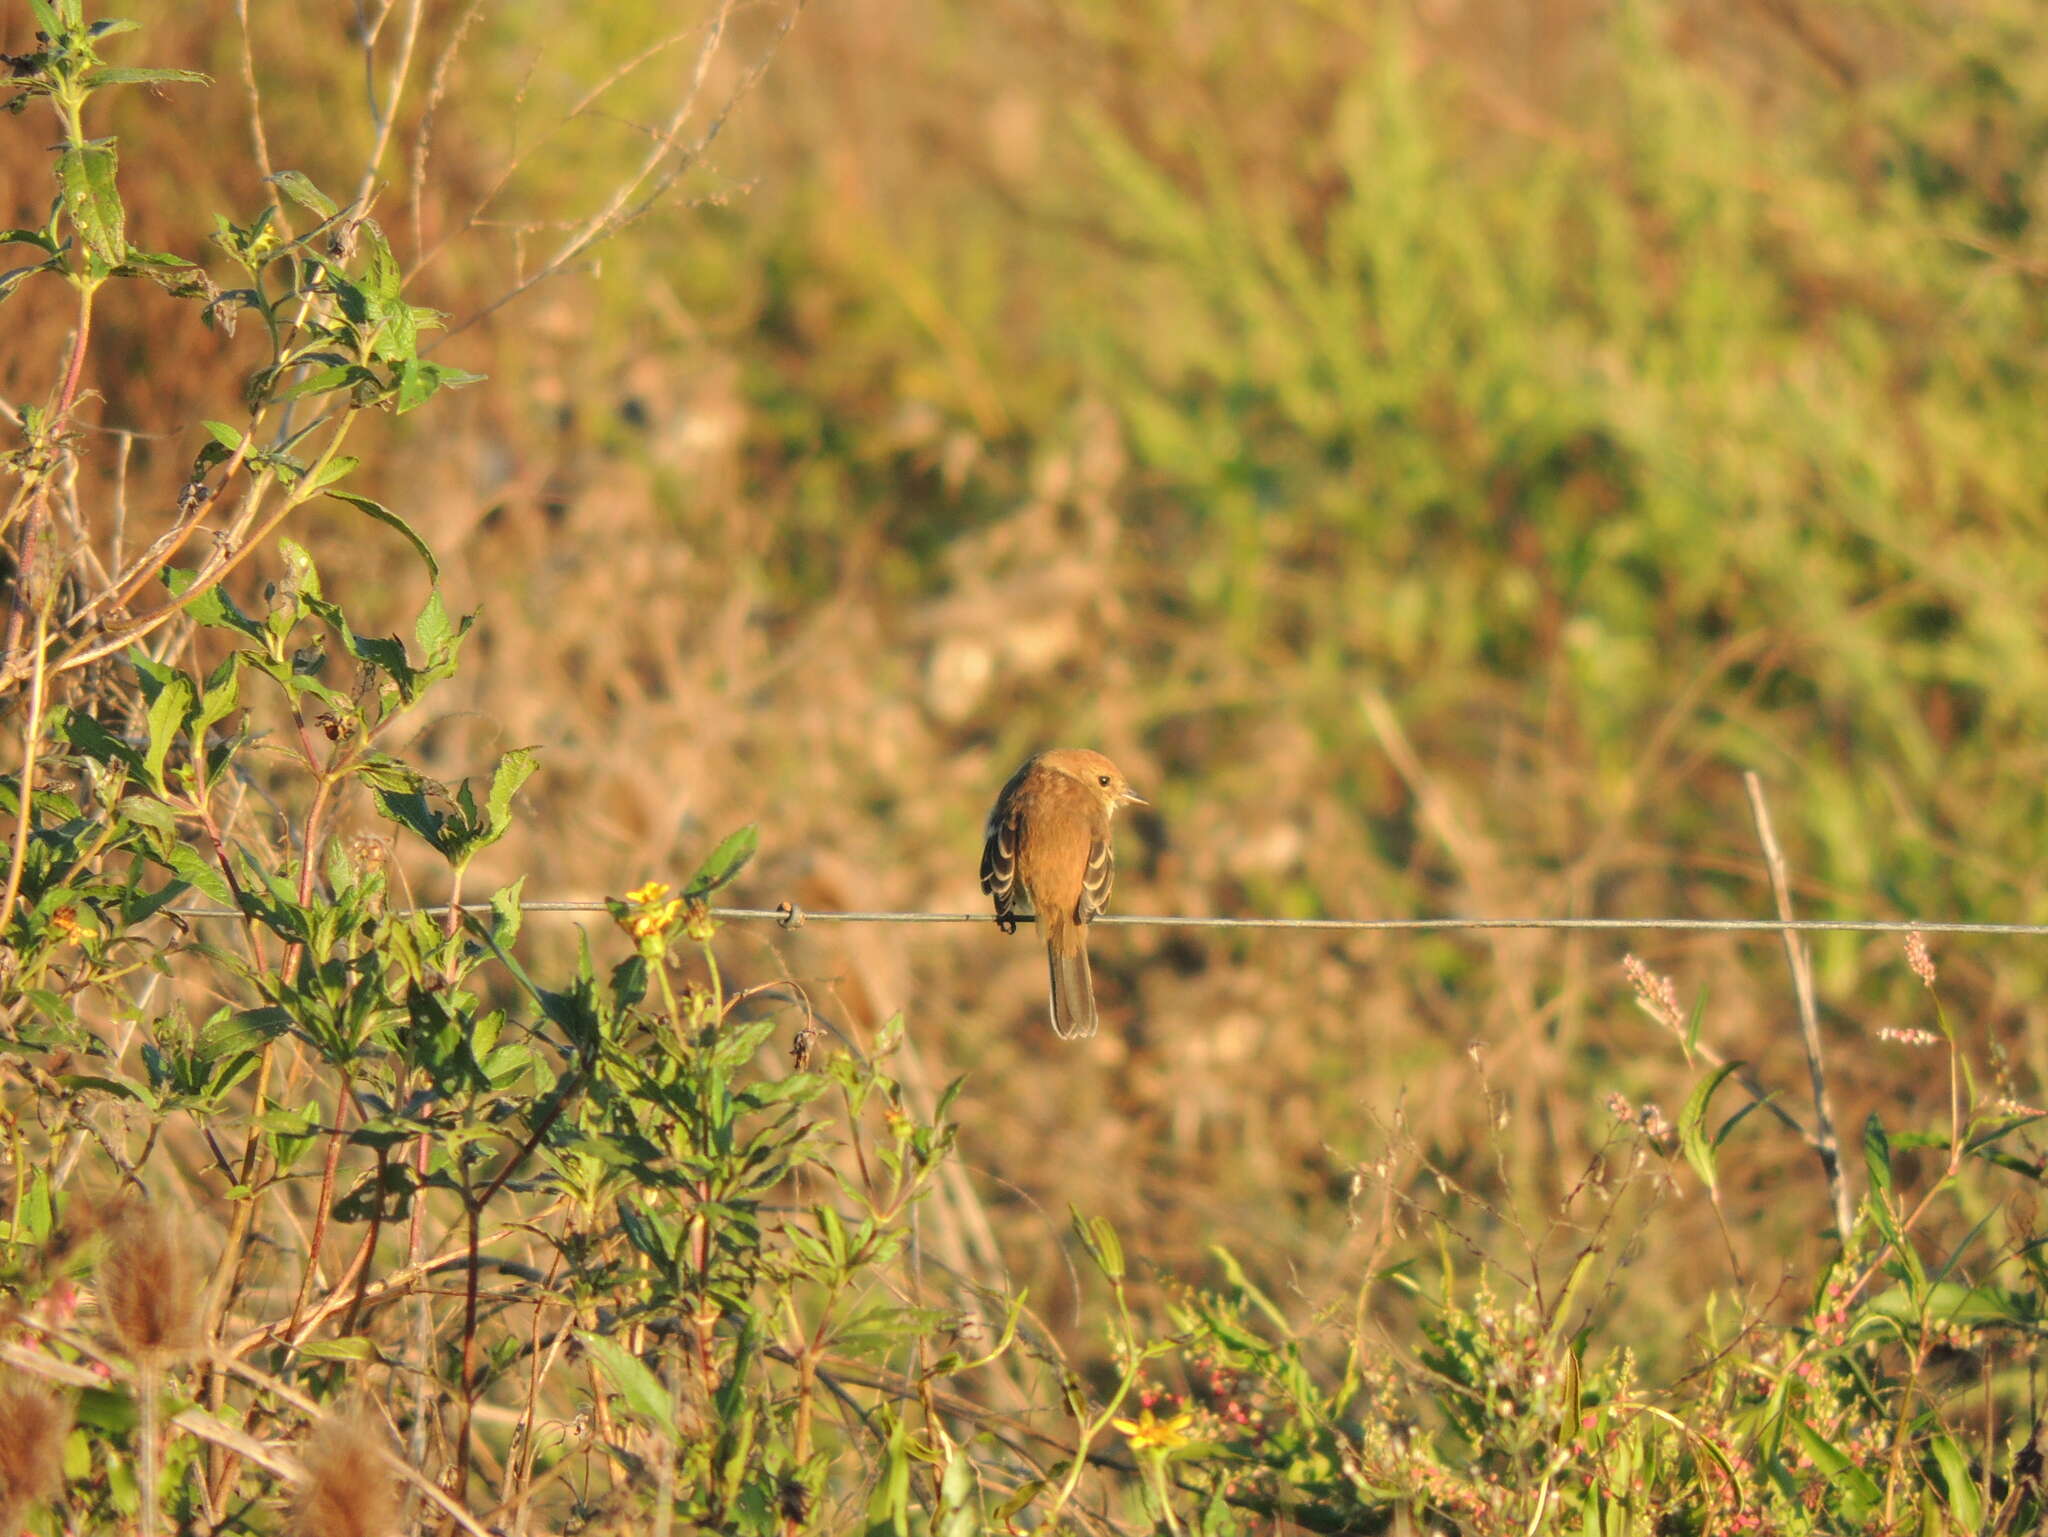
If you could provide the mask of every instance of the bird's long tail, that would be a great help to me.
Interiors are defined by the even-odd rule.
[[[1098,1020],[1084,930],[1078,926],[1049,933],[1047,939],[1052,1025],[1060,1038],[1085,1038],[1097,1034]]]

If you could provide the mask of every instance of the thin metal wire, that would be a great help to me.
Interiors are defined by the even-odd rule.
[[[1671,931],[1775,934],[1790,932],[1836,932],[2048,936],[2048,924],[1864,919],[1769,919],[1472,917],[1328,918],[1241,917],[1131,914],[1097,916],[1095,925],[1212,929],[1265,929],[1363,932],[1490,931],[1494,930]],[[712,917],[732,921],[774,921],[789,929],[816,923],[912,924],[992,924],[993,914],[890,911],[813,911],[785,906],[780,908],[711,908]],[[605,913],[602,900],[535,900],[519,904],[525,914]],[[170,909],[176,917],[213,919],[241,917],[236,910],[223,908]],[[445,916],[449,907],[439,904],[414,910],[429,916]],[[485,913],[487,904],[468,905],[464,911]]]

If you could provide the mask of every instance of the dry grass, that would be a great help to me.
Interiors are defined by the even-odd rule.
[[[1674,180],[1723,196],[1740,175],[1620,132],[1591,102],[1650,45],[1675,99],[1694,91],[1762,139],[1797,133],[1810,165],[1759,167],[1780,230],[1785,331],[1897,321],[1894,427],[1959,433],[1952,415],[1917,409],[1910,373],[1967,308],[1927,309],[1848,239],[1834,200],[1886,195],[1829,63],[1846,48],[1875,90],[1929,90],[1883,39],[1822,38],[1778,7],[1674,13],[1662,42],[1631,40],[1589,14],[1570,16],[1532,45],[1504,21],[1429,7],[1418,24],[1355,32],[1292,15],[1240,57],[1245,34],[1215,7],[1175,7],[1167,36],[1079,11],[933,5],[808,14],[701,191],[729,203],[651,225],[598,281],[567,280],[449,344],[446,356],[494,375],[417,431],[395,429],[381,488],[436,545],[456,604],[482,604],[458,700],[415,741],[401,745],[452,777],[536,744],[545,763],[528,815],[471,889],[522,873],[530,895],[614,892],[678,872],[722,831],[759,822],[765,852],[740,894],[767,905],[972,908],[977,819],[1010,767],[1030,748],[1096,744],[1159,806],[1134,821],[1118,910],[1340,912],[1761,912],[1769,909],[1735,776],[1759,765],[1773,778],[1802,905],[1836,912],[1952,908],[1957,916],[2035,913],[2040,900],[2025,797],[1987,787],[2039,777],[2025,710],[2001,716],[1954,658],[1910,651],[1930,676],[1885,675],[1901,653],[1881,619],[1911,603],[2032,611],[1979,557],[2026,527],[2032,488],[2010,460],[1943,498],[1943,519],[1990,521],[1959,576],[1923,524],[1840,529],[1817,497],[1777,557],[1816,564],[1878,542],[1866,607],[1827,611],[1841,646],[1798,615],[1732,595],[1719,630],[1682,573],[1693,525],[1645,496],[1594,433],[1563,433],[1556,459],[1520,463],[1453,383],[1398,381],[1387,435],[1493,509],[1431,535],[1426,514],[1360,475],[1348,457],[1382,441],[1328,431],[1330,502],[1301,510],[1189,469],[1138,415],[1141,386],[1207,344],[1219,376],[1256,337],[1166,291],[1135,333],[1123,309],[1155,268],[1127,190],[1078,146],[1060,82],[1215,220],[1219,242],[1271,231],[1313,258],[1343,195],[1331,120],[1343,80],[1378,68],[1452,83],[1418,111],[1439,128],[1445,179],[1469,177],[1503,200],[1567,164],[1640,226],[1583,238],[1616,243],[1673,332],[1697,255],[1630,169],[1663,154]],[[1347,1196],[1399,1105],[1410,1136],[1442,1165],[1552,1209],[1607,1137],[1606,1094],[1676,1109],[1691,1076],[1680,1052],[1633,1008],[1605,936],[1368,940],[1115,932],[1097,941],[1106,1034],[1086,1052],[1043,1034],[1031,948],[980,930],[751,931],[732,936],[740,981],[791,975],[858,1040],[898,1009],[932,1080],[968,1073],[963,1151],[1006,1265],[1040,1296],[1066,1284],[1050,1231],[1071,1202],[1116,1217],[1135,1251],[1197,1267],[1218,1238],[1312,1301],[1335,1293],[1357,1261]],[[1843,1124],[1925,1098],[1911,1058],[1872,1034],[1919,1021],[1917,993],[1893,946],[1831,941],[1821,949],[1822,991]],[[1708,995],[1704,1037],[1795,1100],[1804,1069],[1773,944],[1719,937],[1662,940],[1648,954],[1688,999]],[[1795,1142],[1768,1127],[1731,1152],[1730,1219],[1746,1273],[1805,1270],[1826,1204]],[[493,37],[443,110],[429,230],[447,230],[489,184],[528,38]],[[2008,948],[1945,955],[1959,1013],[2038,1082],[2044,1041],[2033,964]],[[161,426],[217,393],[235,344],[200,342],[171,365],[125,368],[117,345],[93,379],[105,423]],[[318,52],[264,43],[279,164],[351,164],[356,133],[316,135],[342,89]],[[321,513],[299,533],[369,611],[410,612],[422,579],[376,530]],[[1666,1207],[1631,1276],[1645,1296],[1698,1292],[1700,1254],[1720,1251],[1704,1202]],[[493,289],[517,258],[501,234],[455,247],[424,295],[456,314]],[[1282,453],[1265,428],[1289,401],[1220,407],[1201,363],[1177,380],[1191,421],[1248,447]],[[1572,562],[1635,562],[1648,570],[1636,630],[1556,574]],[[255,189],[141,175],[145,231],[210,201],[245,206]],[[240,143],[231,59],[221,86],[177,104],[191,143]],[[1769,415],[1766,364],[1739,358],[1722,384],[1725,433],[1739,439]],[[166,506],[190,443],[138,448],[129,496],[139,512]],[[506,212],[513,223],[545,209],[602,145],[541,165]],[[1648,368],[1646,335],[1615,334],[1586,348],[1587,367]],[[1970,457],[1968,440],[1921,443],[1918,484],[1934,489]],[[1217,118],[1249,207],[1219,207]],[[1334,514],[1363,503],[1414,533],[1393,539]],[[12,351],[19,368],[61,339],[47,316]],[[147,334],[148,309],[102,317],[112,337]],[[1466,1051],[1483,1042],[1492,1098],[1472,1087]],[[1790,487],[1792,456],[1761,473],[1759,496]],[[368,805],[343,807],[340,832],[375,832]],[[1644,412],[1684,409],[1679,392],[1638,402]]]

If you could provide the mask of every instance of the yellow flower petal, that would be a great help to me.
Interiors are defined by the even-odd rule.
[[[1169,1453],[1187,1444],[1191,1438],[1186,1434],[1194,1419],[1192,1411],[1184,1411],[1165,1420],[1158,1419],[1150,1409],[1145,1409],[1137,1421],[1125,1420],[1112,1421],[1113,1426],[1124,1434],[1133,1450],[1158,1450]]]

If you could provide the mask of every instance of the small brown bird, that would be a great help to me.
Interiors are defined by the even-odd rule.
[[[1028,759],[1003,788],[988,818],[980,884],[993,900],[997,921],[1006,933],[1014,932],[1019,916],[1032,916],[1048,949],[1052,1027],[1061,1038],[1094,1036],[1098,1022],[1085,939],[1086,925],[1105,910],[1114,877],[1111,826],[1116,809],[1127,803],[1144,804],[1109,758],[1090,749],[1058,749]]]

